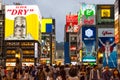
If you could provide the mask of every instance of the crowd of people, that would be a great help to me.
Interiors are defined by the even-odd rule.
[[[0,80],[120,80],[120,74],[118,69],[117,68],[111,69],[107,66],[106,66],[103,68],[98,68],[98,66],[96,65],[92,66],[88,65],[53,65],[55,66],[47,65],[40,65],[38,66],[26,66],[19,68],[15,67],[12,69],[7,70],[6,67],[2,67],[1,65],[0,70]]]

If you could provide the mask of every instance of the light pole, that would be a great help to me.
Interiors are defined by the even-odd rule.
[[[15,56],[16,60],[16,65],[18,68],[22,67],[21,56],[21,50],[22,49],[18,48],[17,47]]]

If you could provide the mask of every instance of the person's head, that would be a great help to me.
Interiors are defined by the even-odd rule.
[[[98,66],[96,65],[93,66],[94,69],[98,69]]]
[[[115,75],[119,77],[120,79],[120,74],[118,69],[114,69],[113,72],[113,77],[115,77]]]
[[[73,26],[71,22],[70,25],[71,26]]]
[[[109,70],[109,66],[105,66],[105,70]]]
[[[75,68],[73,67],[69,70],[69,74],[72,78],[73,77],[77,76],[78,72],[79,71]]]
[[[108,41],[106,41],[106,45],[109,45],[111,43]]]

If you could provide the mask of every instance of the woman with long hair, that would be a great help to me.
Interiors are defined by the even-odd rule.
[[[111,79],[112,80],[120,80],[120,73],[118,69],[114,69],[113,72]]]

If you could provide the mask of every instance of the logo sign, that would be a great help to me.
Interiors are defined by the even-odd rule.
[[[110,11],[110,9],[101,9],[101,17],[105,17],[109,18],[111,14]]]
[[[98,31],[98,37],[114,37],[114,28],[99,28]]]
[[[92,26],[90,27],[82,27],[82,37],[83,41],[86,40],[95,40],[96,38],[96,28]]]
[[[90,38],[91,37],[93,36],[93,30],[89,29],[88,28],[85,32],[85,35]]]
[[[82,4],[82,16],[83,14],[82,21],[83,23],[81,24],[88,25],[95,25],[95,14],[96,16],[95,11],[96,6],[94,5],[86,4]]]
[[[94,11],[91,9],[86,9],[84,12],[85,17],[88,19],[89,17],[94,15]]]

